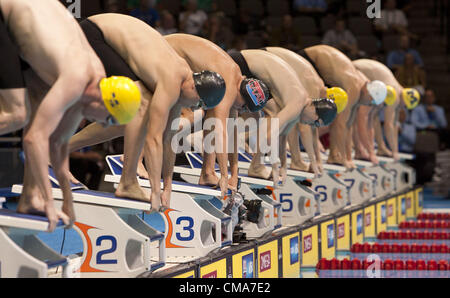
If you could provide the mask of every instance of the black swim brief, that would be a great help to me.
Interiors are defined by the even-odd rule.
[[[88,41],[102,62],[104,66],[106,73],[107,77],[114,76],[122,76],[127,77],[134,81],[140,81],[140,80],[124,59],[107,43],[101,30],[96,24],[86,18],[85,20],[81,21],[80,25]]]
[[[0,66],[1,64],[0,73],[0,89],[13,89],[24,88],[25,86],[24,78],[21,65],[21,60],[19,54],[19,50],[17,46],[13,43],[9,33],[1,11],[0,12]]]
[[[324,83],[327,88],[328,86],[328,88],[332,86],[332,84],[330,84],[324,79],[319,70],[312,59],[309,57],[305,50],[301,49],[303,50],[300,50],[296,53],[306,59],[314,68],[316,71],[316,72],[321,78]]]

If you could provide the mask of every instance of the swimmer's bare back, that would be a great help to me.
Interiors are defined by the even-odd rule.
[[[77,22],[64,7],[60,2],[52,0],[40,0],[38,5],[35,1],[25,0],[0,0],[0,6],[9,28],[18,46],[22,56],[31,66],[41,79],[51,86],[63,72],[78,68],[82,66],[101,71],[103,67],[100,61],[88,43]]]
[[[160,34],[150,26],[138,19],[126,15],[109,13],[107,14],[101,14],[89,17],[89,20],[93,22],[100,28],[104,35],[106,41],[126,62],[151,92],[154,92],[157,84],[163,82],[169,85],[171,80],[176,82],[180,77],[182,81],[186,77],[191,75],[191,71],[186,62],[180,57],[177,54]]]

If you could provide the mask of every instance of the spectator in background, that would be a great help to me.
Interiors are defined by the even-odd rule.
[[[139,2],[139,6],[131,11],[130,15],[139,19],[143,21],[152,27],[156,27],[159,26],[159,20],[160,18],[158,13],[156,9],[153,8],[154,2],[153,0],[140,0]]]
[[[383,32],[393,31],[397,33],[403,33],[401,34],[407,33],[408,21],[404,12],[396,7],[397,5],[396,0],[387,0],[384,9],[381,10],[381,18],[375,19],[374,23],[377,30]]]
[[[328,7],[327,1],[323,0],[295,0],[293,3],[293,10],[295,15],[303,15],[313,17],[315,20],[317,28],[321,28],[320,27],[321,18],[324,17],[327,11]]]
[[[255,20],[250,16],[248,12],[244,7],[240,6],[236,15],[233,19],[232,26],[233,33],[236,35],[240,35],[241,36],[246,35],[251,31],[255,30],[259,28],[259,24],[255,22]]]
[[[421,55],[418,51],[410,47],[410,38],[406,35],[401,35],[399,38],[399,49],[391,51],[388,55],[387,60],[387,66],[395,72],[400,66],[404,64],[406,54],[411,54],[414,58],[414,63],[418,66],[422,68],[424,65]]]
[[[419,38],[416,35],[408,31],[408,20],[403,10],[397,9],[397,4],[396,0],[387,0],[384,9],[381,10],[381,17],[374,20],[375,30],[381,34],[392,32],[398,34],[405,34],[415,39]]]
[[[293,7],[295,12],[302,14],[314,15],[319,14],[323,14],[327,11],[328,5],[326,1],[324,0],[295,0],[293,3]]]
[[[123,13],[123,8],[121,4],[123,4],[118,0],[105,0],[104,3],[104,9],[105,13]]]
[[[423,96],[426,86],[426,75],[424,70],[415,64],[414,57],[410,52],[405,55],[405,61],[403,65],[399,67],[395,73],[395,76],[400,84],[401,85],[406,88],[413,88],[417,89],[422,96]]]
[[[204,24],[208,18],[207,14],[202,10],[198,9],[197,0],[186,0],[186,10],[179,15],[179,19],[180,31],[185,33],[199,36],[201,33]]]
[[[248,48],[246,41],[245,36],[239,36],[235,35],[233,40],[231,50],[230,48],[227,52],[229,53],[235,51],[239,52]]]
[[[358,57],[359,53],[357,41],[354,35],[346,28],[346,24],[344,19],[337,19],[335,23],[334,29],[331,29],[326,32],[322,41],[323,44],[329,45],[334,47],[338,49],[350,57]]]
[[[291,15],[284,15],[283,18],[282,27],[272,30],[269,38],[270,40],[270,45],[273,46],[283,47],[296,52],[301,49],[302,49],[301,32],[297,27],[293,26],[293,20]]]
[[[419,130],[431,129],[434,130],[442,130],[447,128],[447,120],[445,114],[445,112],[443,108],[435,104],[435,94],[433,90],[429,89],[425,92],[424,100],[422,104],[421,104],[412,111],[411,117],[411,121],[414,126]]]
[[[161,17],[160,26],[155,29],[162,35],[167,35],[177,33],[178,31],[176,24],[175,19],[172,14],[169,11],[165,10],[161,13]]]
[[[398,136],[399,152],[413,153],[416,141],[416,128],[413,124],[408,121],[408,112],[402,107],[399,111],[399,131]]]
[[[205,23],[202,36],[207,39],[214,43],[226,51],[228,49],[232,46],[233,38],[233,34],[229,28],[224,24],[223,20],[224,16],[223,13],[216,13],[210,15],[208,19]]]
[[[214,2],[216,1],[212,0],[197,0],[197,5],[198,9],[199,9],[208,13],[209,12],[211,12],[211,10],[215,3]],[[187,2],[190,0],[183,0],[182,3],[183,5],[187,5]]]

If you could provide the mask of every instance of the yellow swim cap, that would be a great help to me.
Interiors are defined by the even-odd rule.
[[[116,76],[101,79],[100,86],[103,100],[106,107],[110,113],[120,125],[128,124],[135,116],[140,106],[141,100],[141,94],[139,89],[135,83],[130,79],[126,77]]]
[[[403,100],[407,108],[410,110],[414,109],[420,102],[421,97],[419,93],[416,89],[410,88],[405,88],[404,90],[403,88],[402,94]]]
[[[395,103],[397,96],[395,88],[389,85],[387,85],[387,95],[385,101],[384,101],[387,106],[391,106]]]
[[[332,87],[334,88],[328,88],[327,91],[327,98],[332,99],[335,103],[337,107],[337,112],[338,114],[345,110],[346,107],[348,103],[348,96],[346,92],[342,88],[336,87]]]

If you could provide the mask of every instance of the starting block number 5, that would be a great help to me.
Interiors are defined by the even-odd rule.
[[[281,205],[282,204],[283,204],[283,208],[282,211],[285,212],[289,212],[293,210],[293,204],[292,200],[287,198],[288,197],[292,197],[292,194],[290,193],[286,194],[280,194],[279,196]],[[288,208],[284,208],[284,204],[282,203],[287,203],[289,207]]]

